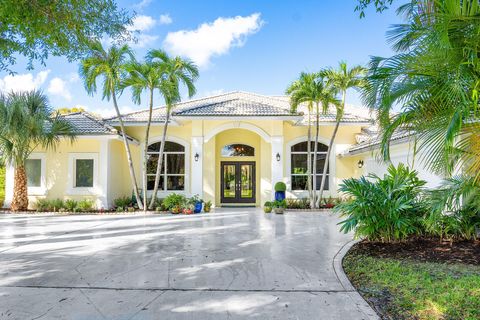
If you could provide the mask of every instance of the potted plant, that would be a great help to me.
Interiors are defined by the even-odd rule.
[[[202,209],[203,201],[204,200],[200,199],[199,195],[194,195],[191,199],[191,200],[194,205],[194,213],[200,213]]]
[[[194,211],[195,205],[191,203],[188,203],[183,210],[183,213],[186,214],[192,214]]]
[[[163,205],[169,210],[170,210],[172,214],[177,214],[181,212],[182,212],[182,207],[186,200],[185,196],[184,196],[180,194],[173,193],[169,195],[163,200]]]
[[[210,201],[206,201],[207,202],[204,202],[203,210],[207,213],[211,211],[212,202]]]
[[[263,206],[264,213],[270,213],[272,212],[272,208],[273,206],[272,202],[268,201],[264,203],[264,208]]]
[[[327,209],[330,209],[335,207],[335,202],[333,198],[332,197],[328,197],[330,198],[324,199],[324,203],[323,207]]]
[[[286,206],[286,201],[284,200],[278,201],[280,200],[275,200],[273,203],[273,209],[276,214],[283,214],[285,210]]]
[[[274,187],[275,191],[275,200],[277,201],[281,201],[285,199],[286,184],[283,182],[277,182]]]

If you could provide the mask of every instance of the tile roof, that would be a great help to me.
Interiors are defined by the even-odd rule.
[[[359,154],[365,152],[375,149],[380,145],[382,138],[378,131],[372,134],[363,141],[356,144],[352,146],[343,153],[344,156],[353,155]],[[390,142],[393,144],[398,144],[409,140],[414,134],[413,132],[405,130],[397,130],[392,136]]]
[[[182,102],[176,105],[171,118],[178,119],[201,116],[236,117],[241,116],[250,117],[297,117],[299,125],[304,123],[303,109],[296,113],[290,112],[290,106],[288,97],[282,96],[266,96],[252,93],[242,92],[233,92]],[[125,122],[145,122],[148,118],[148,110],[143,110],[126,114],[122,117]],[[152,118],[153,122],[161,123],[165,121],[166,111],[165,106],[153,109]],[[368,119],[354,114],[346,113],[343,122],[355,122],[364,123],[369,121]],[[332,114],[322,115],[322,121],[331,122],[335,121],[335,116],[333,112]],[[117,119],[115,116],[104,120],[115,125]]]
[[[101,119],[99,119],[92,115],[86,112],[78,112],[62,115],[61,116],[71,124],[74,128],[74,132],[78,135],[114,135],[121,136],[120,132],[116,129]],[[127,136],[129,140],[135,141],[134,139]]]

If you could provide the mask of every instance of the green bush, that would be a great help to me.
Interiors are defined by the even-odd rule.
[[[36,211],[41,212],[50,211],[51,207],[51,201],[47,199],[37,199],[34,205]]]
[[[269,208],[273,207],[273,203],[269,201],[267,201],[264,203],[264,207],[271,207]]]
[[[66,199],[64,203],[64,207],[67,211],[71,212],[75,212],[77,209],[78,202],[72,199]]]
[[[272,204],[273,208],[287,208],[287,204],[285,199],[281,201],[275,200]]]
[[[274,190],[277,192],[285,192],[287,187],[286,188],[286,184],[283,182],[277,182],[274,187]]]
[[[401,164],[397,167],[390,165],[383,178],[373,175],[367,177],[345,179],[338,190],[353,199],[339,204],[334,209],[347,219],[340,222],[341,230],[346,233],[354,229],[356,237],[364,237],[369,240],[392,241],[404,239],[411,235],[423,232],[422,223],[427,211],[427,207],[421,196],[425,182],[419,179],[416,172]]]
[[[50,206],[51,206],[50,211],[58,212],[59,211],[64,208],[64,203],[62,199],[53,199],[52,201],[51,199]]]
[[[126,210],[127,207],[133,206],[132,198],[127,196],[122,196],[124,197],[121,197],[114,199],[114,205],[115,209],[117,209],[122,208],[119,210],[116,211]]]
[[[78,202],[77,207],[78,211],[85,212],[89,212],[94,210],[94,204],[92,200],[86,199],[84,199]]]
[[[286,201],[286,205],[288,209],[308,209],[310,208],[310,204],[308,198],[304,198],[298,199],[287,198]]]
[[[182,206],[185,204],[186,200],[185,196],[184,196],[180,194],[172,193],[173,194],[169,194],[163,201],[163,205],[169,210],[170,210],[175,207]]]

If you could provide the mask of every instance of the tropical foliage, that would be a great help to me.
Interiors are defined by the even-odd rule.
[[[97,82],[98,78],[102,78],[102,98],[108,100],[112,99],[120,127],[122,133],[126,132],[121,113],[117,101],[117,97],[121,91],[121,82],[126,76],[126,64],[133,59],[133,54],[131,50],[126,44],[119,47],[114,45],[107,50],[105,50],[100,42],[96,41],[91,44],[90,50],[87,58],[82,61],[80,68],[80,74],[84,81],[85,88],[89,94],[93,95],[97,90]],[[123,134],[122,136],[126,152],[132,186],[135,197],[140,208],[143,208],[143,203],[139,193],[137,179],[133,165],[128,136]]]
[[[340,222],[342,231],[347,232],[354,230],[356,237],[363,237],[369,240],[386,241],[393,241],[405,239],[409,236],[420,233],[422,220],[428,210],[420,196],[426,183],[418,178],[416,172],[401,164],[397,168],[392,165],[388,166],[388,173],[381,177],[373,174],[366,177],[345,179],[338,190],[353,199],[340,203],[334,209],[347,219]]]
[[[38,91],[29,91],[31,92],[11,93],[7,95],[0,95],[0,156],[1,162],[14,167],[14,189],[11,207],[12,211],[22,210],[26,210],[28,206],[28,200],[27,177],[25,166],[26,161],[35,148],[40,147],[47,149],[53,149],[59,144],[61,137],[69,137],[72,141],[75,135],[72,126],[61,116],[58,113],[52,116],[53,110],[50,106],[47,97],[42,93]]]
[[[2,0],[0,8],[0,57],[0,71],[11,71],[11,66],[15,64],[17,55],[24,56],[28,61],[28,68],[32,67],[34,61],[39,61],[43,64],[49,55],[64,56],[70,61],[80,58],[87,52],[89,42],[93,39],[100,39],[106,35],[115,39],[126,39],[130,37],[126,28],[132,21],[127,11],[118,9],[116,1],[111,0],[43,1],[19,0]]]

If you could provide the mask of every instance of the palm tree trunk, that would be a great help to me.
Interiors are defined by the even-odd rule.
[[[330,155],[339,127],[341,119],[342,119],[345,105],[346,91],[343,91],[342,98],[342,108],[341,110],[337,110],[337,121],[331,138],[329,144],[325,161],[325,164],[322,176],[321,184],[319,194],[319,195],[317,202],[319,206],[321,200],[322,200],[324,188],[325,187],[326,175],[328,171]]]
[[[171,108],[167,107],[167,111],[165,123],[163,130],[162,138],[159,152],[159,156],[157,164],[156,174],[154,188],[151,200],[149,206],[150,210],[153,207],[156,197],[158,191],[159,183],[160,178],[161,168],[163,164],[164,146],[166,141],[166,137],[169,119],[170,119],[170,109]]]
[[[318,150],[319,130],[319,111],[318,104],[317,102],[316,109],[316,124],[315,143],[314,147],[313,164],[313,203],[315,204],[314,208],[318,207],[319,206],[317,203],[316,197],[317,193],[316,185],[317,181],[317,156]]]
[[[134,194],[138,205],[140,209],[143,209],[143,203],[140,197],[138,189],[138,185],[133,165],[131,153],[129,144],[125,130],[123,120],[118,107],[115,91],[112,86],[112,98],[117,116],[119,120],[121,130],[125,148],[127,155],[127,161],[129,166],[129,170],[132,184],[134,189]]]
[[[28,206],[28,198],[27,179],[25,167],[22,165],[15,167],[14,176],[14,190],[13,197],[11,205],[11,211],[22,211],[27,210]]]
[[[310,204],[310,208],[313,208],[314,205],[313,200],[312,179],[312,162],[311,141],[311,108],[309,108],[308,123],[308,131],[307,135],[308,135],[307,141],[308,139],[307,152],[307,170],[308,174],[307,179],[309,198]]]
[[[153,107],[153,96],[154,92],[153,88],[150,88],[150,97],[149,112],[145,135],[144,158],[144,162],[143,166],[144,170],[143,175],[143,203],[145,204],[143,208],[145,213],[148,210],[147,205],[146,205],[148,201],[147,196],[147,181],[148,183],[147,175],[148,155],[149,139],[149,135],[151,124],[152,115]]]

